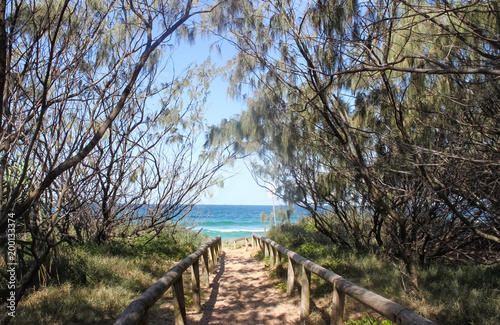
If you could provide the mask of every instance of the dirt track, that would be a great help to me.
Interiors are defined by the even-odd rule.
[[[273,284],[268,279],[268,273],[265,269],[263,263],[254,258],[244,249],[228,250],[221,255],[221,262],[212,284],[212,289],[209,299],[204,301],[202,308],[202,312],[198,314],[188,313],[188,324],[204,325],[209,324],[249,324],[253,325],[264,324],[297,324],[299,320],[299,305],[286,298],[285,294],[273,288]]]

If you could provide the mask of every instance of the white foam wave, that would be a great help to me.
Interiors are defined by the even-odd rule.
[[[264,228],[233,228],[235,229],[227,228],[222,229],[215,227],[206,227],[201,226],[193,228],[193,231],[198,231],[201,229],[205,231],[222,232],[222,233],[227,232],[264,232]]]
[[[238,232],[264,232],[264,229],[210,229],[206,228],[202,230],[205,231],[207,231],[223,233]]]

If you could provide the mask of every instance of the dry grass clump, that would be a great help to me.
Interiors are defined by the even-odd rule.
[[[312,228],[309,222],[305,221],[301,223],[272,229],[265,235],[301,255],[365,288],[410,308],[439,324],[459,325],[468,324],[479,324],[496,325],[500,323],[500,264],[490,266],[454,263],[444,261],[430,262],[419,267],[418,277],[422,298],[415,297],[401,273],[402,268],[397,262],[382,255],[346,251],[328,243],[328,240]],[[332,284],[312,275],[312,293],[315,309],[310,318],[310,324],[322,324],[327,319],[331,302]],[[351,324],[389,324],[377,319],[377,315],[353,299],[346,298],[345,316],[351,320]],[[275,286],[280,289],[286,288],[286,282]],[[282,273],[282,281],[286,280],[286,269]],[[274,276],[280,276],[275,272]]]
[[[20,302],[17,309],[16,317],[11,320],[11,324],[27,325],[32,324],[110,324],[119,316],[132,300],[154,283],[180,260],[190,254],[209,238],[178,231],[174,239],[167,235],[161,236],[144,246],[147,239],[141,239],[130,245],[115,242],[101,245],[88,244],[71,246],[61,246],[47,262],[38,280],[27,295]]]
[[[18,313],[15,318],[10,322],[13,324],[65,324],[69,322],[84,323],[88,324],[109,323],[113,320],[114,316],[120,313],[135,296],[134,292],[126,288],[116,286],[112,287],[103,284],[94,286],[76,287],[67,282],[59,286],[52,286],[43,288],[32,293],[25,298],[18,306]]]

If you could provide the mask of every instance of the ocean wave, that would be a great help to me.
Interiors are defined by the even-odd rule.
[[[224,233],[233,232],[262,232],[264,231],[263,227],[262,229],[206,229],[211,231]]]
[[[203,228],[202,233],[211,237],[215,237],[220,235],[223,240],[228,239],[235,239],[239,238],[248,237],[255,233],[263,235],[265,233],[262,231],[245,231],[247,230],[239,231],[230,231],[226,232],[209,230],[204,229]]]
[[[208,231],[215,232],[224,232],[222,233],[229,232],[264,232],[264,227],[262,228],[241,228],[241,224],[239,228],[227,228],[209,227],[205,227],[204,225],[193,228],[194,231],[197,231],[202,230],[202,232]]]
[[[204,222],[199,225],[202,227],[207,227],[214,226],[219,227],[235,225],[239,225],[243,222],[225,221],[213,221],[215,222],[207,221],[209,222]]]

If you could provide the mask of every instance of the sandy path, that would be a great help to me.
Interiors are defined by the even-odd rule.
[[[265,269],[263,263],[250,256],[250,252],[245,252],[244,248],[237,250],[228,250],[222,255],[219,269],[215,276],[210,297],[202,306],[202,314],[188,314],[188,323],[200,325],[211,324],[249,324],[253,325],[264,324],[297,324],[299,320],[299,305],[286,298],[286,295],[273,288],[273,284],[268,281],[268,273]]]

